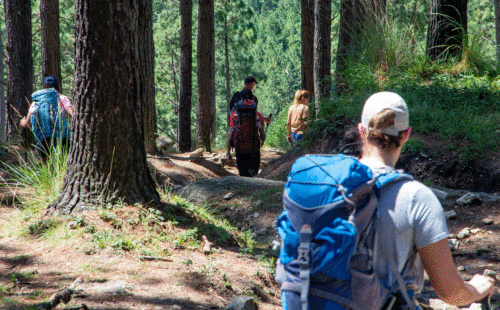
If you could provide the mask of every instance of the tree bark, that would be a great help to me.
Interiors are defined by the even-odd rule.
[[[301,66],[302,84],[302,88],[310,92],[310,94],[314,94],[314,24],[314,0],[301,0],[301,37],[302,59]]]
[[[496,48],[497,62],[500,66],[500,3],[498,0],[494,0],[495,10],[495,18],[496,38]]]
[[[68,162],[68,166],[60,196],[47,209],[47,214],[66,214],[109,203],[146,203],[159,204],[160,200],[147,164],[144,140],[143,92],[144,78],[141,57],[139,18],[143,2],[138,0],[95,1],[90,0],[75,0],[75,116],[73,120],[70,152]]]
[[[349,68],[349,63],[356,60],[362,50],[365,36],[370,36],[375,31],[382,31],[382,26],[386,18],[386,0],[341,0],[339,30],[339,36],[336,59],[335,82],[335,94],[340,95],[346,91],[349,87],[345,79],[345,70]],[[383,61],[382,52],[378,58],[377,56],[378,61]]]
[[[341,0],[339,30],[339,36],[336,60],[335,87],[335,91],[337,95],[341,95],[348,87],[344,78],[344,72],[348,65],[348,58],[352,51],[354,39],[353,41],[354,28],[352,22],[354,19],[355,11],[353,7],[354,3],[353,0]]]
[[[25,146],[31,145],[34,140],[33,136],[29,129],[25,128],[21,130],[19,124],[21,117],[27,115],[33,89],[34,73],[33,69],[32,48],[31,19],[31,0],[5,0],[4,3],[6,34],[6,50],[8,73],[6,98],[8,123],[7,126],[7,138],[14,141],[20,134]]]
[[[153,0],[144,0],[140,2],[139,17],[139,30],[141,34],[139,37],[140,58],[142,71],[142,85],[141,90],[143,101],[144,125],[145,145],[147,153],[156,154],[160,153],[156,143],[155,135],[157,132],[157,121],[155,99],[154,51],[155,51],[153,33]]]
[[[370,18],[374,18],[377,22],[381,22],[385,19],[387,2],[386,0],[369,0],[366,6],[367,11],[368,15],[366,15]]]
[[[467,8],[468,0],[430,0],[430,12],[428,24],[428,28],[426,48],[426,54],[430,59],[435,60],[449,56],[454,57],[461,56],[463,47],[467,40],[467,30],[468,26],[467,13]]]
[[[215,134],[215,47],[214,43],[215,39],[214,24],[214,0],[199,0],[199,7],[198,26],[199,24],[197,47],[197,82],[198,86],[197,103],[196,140],[196,147],[204,147],[207,152],[211,152],[211,141]]]
[[[192,143],[191,133],[192,87],[192,17],[193,5],[192,0],[181,0],[180,3],[181,27],[180,34],[180,79],[178,127],[179,152],[187,152],[191,151]]]
[[[58,79],[60,91],[62,92],[62,85],[60,59],[60,42],[59,33],[60,29],[59,22],[59,0],[40,0],[41,35],[41,46],[42,68],[42,78],[49,75],[55,76]]]
[[[227,122],[227,126],[229,126],[230,114],[230,103],[231,99],[230,78],[230,70],[229,49],[229,32],[227,19],[225,20],[224,21],[224,47],[225,65],[225,69],[226,91],[226,103]]]
[[[315,0],[314,7],[314,88],[315,104],[316,116],[319,111],[322,103],[330,98],[331,80],[331,0]]]
[[[6,137],[6,120],[7,120],[6,116],[7,114],[5,96],[5,84],[6,86],[5,78],[4,49],[3,38],[3,34],[0,30],[0,142],[5,141]]]

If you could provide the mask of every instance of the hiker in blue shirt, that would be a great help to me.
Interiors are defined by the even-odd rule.
[[[66,150],[69,148],[69,127],[67,121],[67,116],[73,117],[73,107],[68,97],[59,93],[59,86],[57,78],[53,76],[45,76],[43,83],[43,89],[32,94],[32,102],[27,116],[21,119],[20,124],[23,128],[31,125],[36,139],[37,149],[43,162],[45,162],[53,149],[56,142],[60,143]]]

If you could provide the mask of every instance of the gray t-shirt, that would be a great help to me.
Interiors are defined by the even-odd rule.
[[[378,205],[378,214],[376,226],[377,235],[376,251],[384,251],[383,255],[374,255],[385,259],[390,255],[397,262],[399,270],[408,288],[416,292],[420,291],[423,285],[424,270],[418,255],[417,250],[426,246],[448,238],[449,234],[443,209],[440,203],[432,191],[420,182],[412,180],[407,180],[388,184],[383,188]],[[379,261],[374,264],[379,276],[387,285],[394,285],[397,280],[393,278],[390,266],[388,261]],[[360,161],[374,170],[387,167],[375,158],[368,158]]]

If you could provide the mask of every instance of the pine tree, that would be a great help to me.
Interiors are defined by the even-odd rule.
[[[59,16],[59,0],[40,0],[41,35],[41,46],[42,68],[42,77],[50,75],[55,76],[58,80],[60,89],[62,92],[62,85],[60,59]]]
[[[496,39],[496,48],[497,62],[500,66],[500,2],[498,1],[494,1],[495,9],[495,19]]]
[[[314,94],[314,24],[314,0],[301,0],[301,39],[302,57],[301,66],[302,84],[302,88],[308,91],[312,94]]]
[[[20,133],[26,147],[31,145],[34,139],[30,131],[26,128],[19,130],[19,122],[22,116],[27,115],[33,89],[34,74],[33,69],[32,46],[31,19],[31,0],[5,0],[4,3],[6,34],[6,49],[8,73],[6,101],[7,107],[8,128],[7,133],[9,139],[15,139]]]
[[[138,17],[137,10],[145,9],[146,3],[138,0],[127,1],[123,0],[108,1],[77,0],[75,4],[76,33],[75,84],[75,109],[68,166],[60,196],[50,205],[47,213],[68,214],[74,211],[81,211],[92,205],[101,205],[114,202],[159,204],[160,200],[147,164],[144,140],[143,94],[141,90],[144,84],[143,63],[139,57],[142,52]]]
[[[207,152],[211,152],[212,148],[212,141],[215,135],[215,44],[214,21],[214,0],[199,0],[198,30],[197,59],[197,77],[198,91],[197,102],[196,125],[196,146],[204,148]]]
[[[179,5],[181,18],[180,43],[180,75],[179,98],[179,111],[178,130],[179,152],[186,152],[190,151],[192,142],[191,135],[192,85],[192,17],[193,5],[192,0],[181,0]]]
[[[155,154],[159,153],[159,152],[156,142],[157,123],[155,99],[155,78],[154,73],[155,51],[153,32],[153,0],[143,0],[139,9],[139,30],[141,34],[139,37],[140,41],[139,46],[141,50],[139,54],[140,58],[142,71],[141,70],[142,78],[141,94],[143,102],[144,124],[144,133],[146,150],[148,153]]]
[[[467,41],[467,27],[468,23],[467,14],[467,6],[468,0],[430,0],[430,12],[428,26],[426,53],[427,57],[434,60],[449,56],[453,57],[457,56],[461,56],[463,43]]]
[[[0,143],[6,139],[6,111],[5,91],[4,66],[5,68],[4,61],[4,48],[3,41],[2,36],[3,38],[3,34],[0,30]]]
[[[316,106],[316,111],[319,111],[322,102],[329,99],[331,86],[331,5],[331,0],[315,0],[314,9],[314,88],[314,94]]]

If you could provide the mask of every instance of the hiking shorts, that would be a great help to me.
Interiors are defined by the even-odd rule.
[[[260,150],[253,153],[236,154],[236,161],[240,176],[248,177],[252,177],[258,174],[260,166]]]
[[[299,142],[303,137],[303,135],[301,134],[297,134],[292,132],[291,134],[293,139],[295,142]]]

